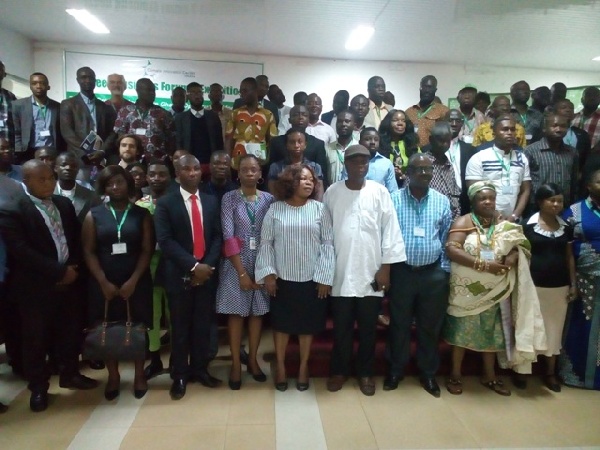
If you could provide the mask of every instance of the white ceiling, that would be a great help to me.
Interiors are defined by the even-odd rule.
[[[85,44],[127,45],[188,50],[344,59],[438,62],[598,71],[600,63],[591,61],[593,57],[600,56],[600,2],[591,0],[212,0],[0,0],[0,25],[26,35],[34,41]],[[99,17],[111,31],[111,35],[93,35],[64,12],[65,8],[85,8]],[[343,47],[350,29],[361,23],[374,23],[376,31],[372,39],[362,51],[350,52]]]

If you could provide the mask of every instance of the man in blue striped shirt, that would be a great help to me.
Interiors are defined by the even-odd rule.
[[[413,317],[416,321],[417,331],[417,357],[421,383],[426,391],[436,397],[440,397],[440,390],[435,378],[439,363],[438,341],[448,303],[450,263],[445,253],[444,248],[452,221],[450,203],[446,196],[429,187],[433,173],[432,159],[423,154],[415,154],[409,159],[407,170],[409,185],[392,194],[392,199],[405,242],[407,261],[400,263],[392,264],[390,272],[391,286],[390,290],[389,371],[384,383],[384,390],[395,390],[403,377],[404,369],[409,359],[410,339],[410,329]]]

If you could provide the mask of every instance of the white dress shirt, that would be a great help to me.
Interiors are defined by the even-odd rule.
[[[192,194],[180,187],[180,192],[183,198],[187,213],[188,214],[193,237],[193,223],[192,218],[191,201],[190,197],[194,194]],[[201,221],[203,221],[202,206],[200,199],[200,194],[198,189],[195,194],[197,197],[196,202],[199,208]]]
[[[336,133],[334,129],[329,125],[323,122],[319,119],[314,125],[309,123],[305,131],[306,133],[311,135],[323,141],[326,145],[335,141],[336,141]]]

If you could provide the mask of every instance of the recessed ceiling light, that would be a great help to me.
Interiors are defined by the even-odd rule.
[[[111,32],[108,29],[97,17],[93,15],[85,9],[80,10],[76,9],[66,9],[66,12],[73,17],[84,26],[91,31],[98,34],[107,34]]]
[[[596,61],[600,62],[600,56],[598,56],[596,57],[591,60]]]
[[[348,50],[358,50],[363,48],[367,43],[374,33],[374,29],[372,26],[364,25],[359,25],[351,32],[345,44],[345,48]]]

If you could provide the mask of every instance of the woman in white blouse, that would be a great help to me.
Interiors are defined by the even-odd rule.
[[[335,259],[332,238],[332,226],[329,216],[325,214],[323,204],[313,199],[317,178],[310,166],[296,164],[287,167],[278,178],[274,191],[279,201],[272,204],[263,221],[260,246],[255,269],[256,283],[264,284],[271,297],[271,317],[277,362],[276,389],[284,392],[288,386],[285,367],[285,354],[290,334],[298,334],[300,347],[300,365],[296,388],[301,391],[307,390],[309,386],[308,362],[313,335],[324,330],[327,300],[333,281]]]

